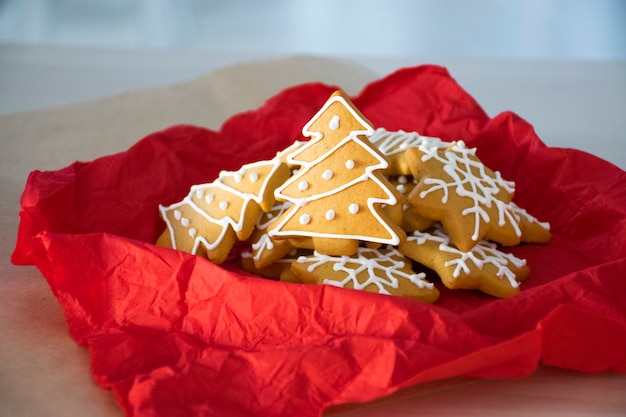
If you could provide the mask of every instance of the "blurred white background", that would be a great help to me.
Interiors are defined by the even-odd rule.
[[[376,56],[380,57],[421,56],[535,59],[626,60],[626,0],[321,0],[0,0],[0,42],[126,48],[218,50],[278,54],[306,53],[339,56]]]

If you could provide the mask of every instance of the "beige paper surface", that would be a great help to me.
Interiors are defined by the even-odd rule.
[[[61,310],[40,273],[33,267],[17,267],[10,264],[9,258],[14,246],[19,218],[19,199],[29,172],[33,170],[57,170],[77,160],[88,161],[101,156],[125,150],[147,134],[174,124],[188,123],[217,129],[230,115],[260,106],[264,101],[286,87],[310,81],[319,81],[339,86],[351,94],[357,94],[366,83],[377,77],[372,72],[351,62],[309,57],[291,57],[279,60],[249,63],[222,69],[194,81],[169,87],[135,92],[66,107],[0,116],[0,229],[5,237],[0,243],[1,258],[0,281],[0,416],[122,416],[109,392],[98,388],[91,378],[87,350],[75,345],[68,336]]]

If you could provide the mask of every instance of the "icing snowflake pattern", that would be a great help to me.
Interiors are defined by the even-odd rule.
[[[440,190],[444,193],[441,200],[444,205],[448,200],[451,190],[461,197],[467,197],[473,199],[473,205],[463,210],[462,215],[473,215],[475,219],[472,240],[477,241],[479,236],[480,222],[489,223],[490,219],[485,207],[490,208],[494,203],[498,210],[498,225],[503,226],[508,222],[513,226],[517,235],[521,234],[514,215],[507,204],[495,196],[503,189],[509,193],[513,193],[515,189],[515,183],[503,179],[498,171],[494,171],[494,177],[487,174],[485,165],[474,157],[476,149],[466,147],[463,141],[457,141],[446,151],[441,153],[437,147],[423,144],[418,147],[423,152],[422,161],[427,161],[431,159],[435,159],[443,164],[443,170],[451,179],[451,183],[441,178],[424,178],[424,184],[432,186],[421,192],[419,197],[424,198],[432,192]]]
[[[469,251],[464,252],[450,245],[450,238],[441,227],[436,227],[431,233],[415,231],[412,236],[408,236],[406,240],[415,241],[418,245],[422,245],[428,241],[439,243],[439,250],[450,254],[457,255],[458,257],[445,262],[444,266],[453,268],[453,277],[458,278],[461,274],[470,275],[470,265],[473,264],[480,270],[487,264],[491,264],[497,268],[497,276],[501,278],[506,278],[513,288],[518,288],[519,284],[514,273],[508,266],[511,265],[520,268],[526,265],[526,261],[518,258],[513,255],[499,251],[496,244],[484,240],[480,242]]]
[[[389,248],[383,251],[361,247],[355,256],[329,256],[316,252],[311,256],[297,258],[298,263],[311,263],[307,268],[309,272],[313,272],[318,267],[329,262],[334,263],[333,270],[345,273],[345,277],[340,281],[325,279],[322,283],[345,288],[350,283],[354,289],[362,290],[370,285],[376,286],[381,294],[390,294],[387,288],[398,289],[400,280],[408,280],[420,289],[433,289],[433,284],[425,280],[425,273],[407,273],[400,270],[405,266],[404,257],[400,252],[393,248]],[[358,277],[366,277],[360,281]]]

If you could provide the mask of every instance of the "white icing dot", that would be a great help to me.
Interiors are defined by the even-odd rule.
[[[205,200],[207,204],[211,204],[212,203],[214,199],[214,195],[212,194],[208,194],[205,198]]]
[[[325,214],[325,218],[328,220],[333,220],[335,217],[335,211],[331,209],[329,209]]]
[[[329,169],[323,172],[322,177],[325,180],[330,180],[333,176],[333,171]]]
[[[174,210],[174,216],[176,220],[180,220],[182,216],[182,213],[178,210]]]
[[[250,181],[253,183],[257,181],[259,177],[257,173],[255,172],[251,172],[249,176]]]
[[[406,187],[402,184],[398,184],[396,187],[396,188],[399,192],[403,194],[406,193]]]
[[[181,217],[181,223],[183,227],[188,227],[190,224],[190,220],[187,218],[183,217],[182,219]]]
[[[239,183],[241,182],[243,177],[242,173],[238,172],[237,172],[235,173],[234,174],[234,178],[237,183]]]
[[[189,235],[193,238],[197,234],[197,230],[194,228],[190,228],[189,231]]]
[[[348,169],[353,169],[355,166],[355,162],[352,160],[350,159],[346,161],[345,166]]]
[[[220,209],[225,210],[228,208],[228,202],[226,201],[220,201],[219,206]]]
[[[406,184],[407,182],[407,180],[406,176],[402,175],[398,177],[398,182],[401,184]]]
[[[300,191],[304,191],[307,190],[309,185],[307,181],[303,180],[298,183],[298,188]]]
[[[339,127],[339,123],[340,119],[338,115],[334,115],[332,119],[330,120],[329,124],[329,128],[332,130],[337,130]]]
[[[359,205],[355,203],[353,203],[349,205],[348,210],[351,214],[355,214],[358,213],[359,209]]]
[[[311,217],[310,215],[305,213],[306,214],[301,215],[299,219],[300,224],[305,225],[311,222]]]
[[[200,189],[196,190],[195,194],[198,199],[202,198],[204,194],[204,191]]]

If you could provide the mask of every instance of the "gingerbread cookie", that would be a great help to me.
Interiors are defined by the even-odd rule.
[[[397,245],[405,236],[405,232],[388,217],[383,209],[383,205],[396,205],[400,197],[399,193],[394,189],[381,172],[388,164],[384,156],[374,149],[364,136],[374,132],[371,125],[342,92],[335,92],[319,111],[303,128],[303,135],[313,138],[287,157],[288,163],[300,165],[300,169],[275,191],[277,201],[287,201],[293,203],[276,223],[269,226],[269,235],[276,239],[307,236],[312,238],[315,249],[321,253],[336,255],[350,255],[356,253],[360,241],[375,243]]]
[[[413,177],[409,175],[401,175],[388,178],[390,183],[394,186],[401,196],[400,203],[392,206],[384,206],[389,217],[393,219],[401,228],[407,232],[411,232],[417,230],[425,230],[433,226],[436,221],[422,216],[415,211],[408,203],[408,196],[417,183]],[[401,215],[398,217],[397,211]]]
[[[439,138],[424,136],[416,132],[406,132],[402,130],[394,131],[389,131],[384,128],[377,128],[374,132],[368,139],[382,154],[386,156],[389,162],[389,167],[384,170],[384,173],[391,176],[404,175],[410,175],[411,171],[405,157],[405,153],[407,149],[424,145],[430,147],[446,147],[451,143],[443,142]]]
[[[515,189],[515,184],[502,178],[499,172],[492,171],[481,162],[475,154],[475,148],[467,148],[463,142],[456,142],[445,149],[421,145],[417,148],[409,148],[406,152],[406,157],[413,175],[419,181],[408,197],[408,203],[418,214],[431,219],[441,221],[456,247],[464,251],[468,251],[483,239],[493,240],[504,245],[515,245],[520,242],[521,230],[508,203],[512,200]]]
[[[272,263],[259,268],[256,265],[251,252],[245,252],[241,253],[241,267],[246,271],[267,278],[279,280],[283,282],[302,283],[293,273],[291,269],[291,264],[296,261],[299,257],[308,255],[313,252],[309,250],[305,250],[293,249],[282,258],[276,260]]]
[[[324,255],[316,252],[312,255],[300,257],[290,265],[293,272],[302,282],[308,283],[323,284],[390,295],[397,295],[409,297],[427,303],[433,303],[439,298],[439,292],[433,284],[425,280],[425,273],[414,273],[410,260],[393,248],[372,249],[360,247],[355,255],[349,256],[334,256]]]
[[[527,243],[548,243],[551,239],[550,223],[546,222],[542,222],[512,201],[509,206],[519,224],[521,232],[521,241]]]
[[[235,230],[229,225],[228,221],[220,221],[204,215],[203,211],[189,200],[189,195],[184,200],[166,207],[160,206],[161,215],[166,224],[167,228],[157,240],[157,245],[175,249],[205,257],[218,264],[223,262],[227,257],[232,247],[238,239]]]
[[[273,190],[291,174],[288,166],[277,157],[269,161],[263,161],[245,165],[237,171],[222,171],[217,179],[211,183],[192,186],[188,195],[180,202],[167,206],[160,206],[161,216],[168,227],[157,241],[157,244],[204,256],[218,264],[225,260],[236,240],[245,240],[249,238],[259,217],[264,210],[270,210],[274,203]]]
[[[262,269],[267,267],[282,258],[295,249],[290,239],[273,239],[267,232],[267,228],[279,218],[287,209],[292,204],[288,202],[278,202],[267,212],[262,214],[255,226],[250,239],[251,247],[251,259],[254,263],[256,269]]]
[[[400,252],[419,263],[437,272],[446,287],[452,289],[477,289],[488,294],[502,298],[517,294],[519,290],[519,283],[527,279],[529,271],[525,261],[514,256],[500,251],[494,243],[482,240],[469,251],[462,251],[452,244],[449,236],[439,224],[429,232],[415,232],[406,239],[399,247]]]

